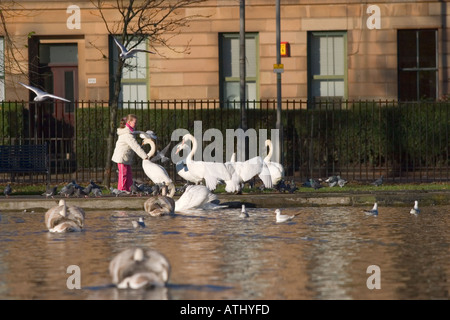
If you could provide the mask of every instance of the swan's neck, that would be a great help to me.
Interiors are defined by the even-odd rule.
[[[197,150],[197,141],[193,135],[189,134],[184,137],[192,142],[192,148],[190,152],[187,156],[186,159],[186,163],[194,161],[193,160],[193,156]]]
[[[62,208],[60,212],[58,213],[63,217],[67,217],[67,207],[65,202],[62,203]]]
[[[136,248],[138,249],[135,249],[134,255],[133,257],[134,261],[142,261],[144,257],[144,253],[142,249],[140,248]]]
[[[267,155],[264,159],[264,161],[269,162],[271,159],[273,152],[273,148],[271,140],[266,140],[266,147],[269,147],[269,151]]]
[[[149,159],[150,158],[155,154],[156,150],[156,146],[153,140],[151,139],[145,139],[144,142],[144,144],[149,144],[150,146],[150,150],[148,154]]]

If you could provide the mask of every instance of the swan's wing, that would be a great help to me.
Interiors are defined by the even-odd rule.
[[[258,175],[262,172],[263,168],[263,161],[261,157],[255,157],[253,158],[248,160],[244,162],[236,162],[236,165],[237,171],[244,182],[249,180],[253,178],[254,176]]]
[[[199,180],[203,179],[205,175],[205,169],[204,162],[198,161],[190,161],[186,163],[187,167],[188,170],[193,178]]]
[[[283,165],[277,162],[271,162],[279,171],[282,177],[284,176],[284,169]]]
[[[167,184],[172,182],[166,170],[161,166],[157,164],[153,163],[149,160],[143,160],[142,162],[142,166],[145,173],[150,180],[151,180],[156,184],[164,182]]]
[[[127,53],[128,51],[125,46],[118,41],[114,36],[113,38],[117,46],[120,48],[122,54],[123,53]]]
[[[273,186],[272,179],[269,168],[268,167],[264,161],[262,165],[262,170],[260,174],[259,173],[259,177],[262,181],[265,187],[266,188],[271,189]]]
[[[68,219],[75,222],[78,226],[82,228],[84,224],[85,214],[84,210],[82,208],[75,206],[69,206],[67,207],[68,215],[67,219]]]
[[[278,163],[274,162],[266,162],[266,164],[270,172],[272,183],[273,185],[277,184],[279,180],[281,180],[284,175],[284,169],[282,165]]]
[[[192,185],[187,187],[185,191],[179,199],[175,203],[175,210],[183,210],[194,209],[200,207],[205,203],[215,200],[217,197],[209,191],[207,187],[200,185]]]
[[[59,214],[59,213],[63,208],[63,206],[61,206],[57,205],[47,210],[47,212],[45,214],[45,218],[44,218],[46,226],[49,229],[53,228],[56,225],[63,219],[66,219]]]
[[[66,99],[52,94],[46,93],[44,94],[42,94],[41,97],[46,97],[55,99],[60,100],[67,102],[71,102],[71,101]]]
[[[209,162],[204,162],[205,173],[204,180],[205,178],[205,183],[210,190],[215,190],[217,183],[221,180],[226,181],[232,179],[232,176],[223,163]]]

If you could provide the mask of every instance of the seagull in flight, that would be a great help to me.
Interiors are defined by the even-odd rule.
[[[32,91],[36,94],[36,98],[35,96],[34,101],[39,102],[41,102],[51,98],[53,99],[60,100],[67,102],[71,102],[71,101],[61,97],[51,94],[48,93],[35,87],[19,82],[21,85]]]
[[[129,50],[115,38],[114,39],[114,40],[116,44],[120,49],[121,51],[120,55],[119,55],[122,60],[125,60],[132,57],[138,52],[145,52],[153,54],[155,54],[155,52],[150,51],[142,49],[134,48]]]

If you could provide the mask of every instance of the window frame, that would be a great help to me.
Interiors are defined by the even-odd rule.
[[[146,63],[145,67],[138,65],[136,66],[145,70],[145,78],[124,78],[124,71],[122,70],[121,90],[120,93],[122,99],[119,100],[121,108],[125,102],[130,106],[135,102],[139,102],[143,101],[146,102],[150,101],[150,77],[149,64],[147,59],[145,59]],[[110,69],[110,97],[112,97],[114,92],[114,79],[115,73],[117,66],[117,57],[116,53],[120,50],[115,43],[114,38],[118,39],[119,35],[109,35],[110,51],[109,49],[110,55],[109,59]],[[124,85],[141,85],[145,84],[146,100],[127,101],[123,100]],[[149,51],[149,42],[147,38],[140,41],[145,43],[145,49]],[[139,54],[143,54],[147,55],[147,53],[136,53]],[[136,59],[135,57],[131,59]]]
[[[308,31],[307,40],[307,73],[308,99],[310,107],[314,104],[316,98],[313,95],[313,82],[317,80],[319,81],[322,80],[342,80],[344,83],[344,96],[335,96],[334,97],[338,98],[342,98],[344,100],[348,99],[348,34],[346,30],[331,30],[329,31]],[[331,36],[342,36],[344,44],[343,45],[343,65],[344,75],[316,75],[312,74],[313,59],[317,56],[312,52],[313,48],[312,43],[314,37],[327,37]],[[333,96],[323,96],[323,97],[332,98]]]
[[[399,101],[410,101],[409,99],[405,100],[401,99],[401,95],[400,74],[402,72],[410,72],[416,74],[416,96],[414,101],[420,101],[424,99],[420,97],[420,76],[419,76],[421,72],[427,72],[431,71],[435,72],[435,81],[436,85],[435,92],[435,97],[433,98],[430,97],[425,99],[431,99],[435,100],[438,98],[439,94],[439,46],[438,29],[434,28],[423,28],[421,29],[397,29],[397,89],[397,96]],[[416,53],[415,57],[416,65],[415,67],[400,67],[400,53],[398,49],[400,46],[399,33],[403,31],[414,31],[416,40],[415,44],[416,48]],[[434,31],[435,37],[435,67],[420,67],[419,63],[420,59],[420,47],[419,32],[422,31]]]
[[[240,108],[240,103],[239,105],[240,100],[231,100],[229,101],[225,100],[225,85],[228,83],[240,83],[240,77],[224,77],[224,68],[225,70],[224,62],[223,47],[225,39],[239,39],[240,35],[238,32],[224,32],[219,34],[219,98],[222,103],[222,107],[231,108],[233,107],[227,106],[228,103],[235,108]],[[258,32],[246,32],[245,35],[246,40],[249,39],[254,39],[255,43],[255,76],[249,76],[246,73],[246,83],[255,83],[255,101],[259,101],[260,93],[260,82],[259,67],[260,63],[259,34]],[[253,100],[249,100],[247,94],[247,101],[251,102]],[[255,107],[255,103],[248,105]]]

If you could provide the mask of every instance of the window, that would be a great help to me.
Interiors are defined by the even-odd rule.
[[[142,52],[138,52],[134,57],[126,59],[123,69],[121,91],[119,101],[127,102],[144,101],[148,101],[148,64],[149,54]],[[110,90],[112,96],[114,88],[114,77],[116,70],[119,49],[111,38],[111,47],[110,62],[112,66],[110,70],[111,85]],[[126,46],[129,48],[135,46],[140,49],[147,49],[145,40],[136,45],[137,41],[132,41]]]
[[[438,72],[437,63],[437,30],[423,29],[421,30],[398,30],[398,99],[401,101],[416,101],[426,99],[436,99],[437,95]]]
[[[308,89],[309,101],[314,102],[328,100],[341,100],[347,98],[347,37],[346,32],[339,32],[310,32],[308,35]]]
[[[5,99],[5,79],[4,52],[4,38],[2,37],[0,37],[0,101],[4,101]]]
[[[220,94],[221,100],[225,102],[227,108],[239,107],[239,104],[234,102],[240,101],[240,83],[239,42],[239,33],[234,33],[230,34],[220,34],[219,44],[220,78]],[[253,101],[258,99],[258,55],[258,34],[254,33],[246,33],[246,47],[246,100]]]

